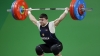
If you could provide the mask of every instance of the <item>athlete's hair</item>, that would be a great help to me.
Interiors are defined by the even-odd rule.
[[[43,13],[41,15],[40,13],[40,18],[43,18],[48,19],[48,18],[47,14]]]

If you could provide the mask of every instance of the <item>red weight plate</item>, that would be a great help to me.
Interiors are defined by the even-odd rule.
[[[28,9],[28,7],[25,1],[16,1],[16,3],[14,7],[14,11],[18,18],[16,19],[21,20],[25,20],[28,14],[28,11],[26,10],[24,10],[24,14],[21,14],[20,9],[21,5],[22,6],[26,9]]]
[[[18,20],[23,20],[27,17],[28,13],[27,12],[29,11],[24,10],[24,14],[21,14],[20,9],[21,5],[22,7],[23,5],[26,10],[28,7],[26,3],[24,2],[26,1],[17,1],[16,6],[15,5],[16,10],[15,11],[18,18]]]
[[[77,0],[72,0],[70,4],[70,14],[72,18],[72,19],[77,20],[74,14],[74,5],[76,1]]]

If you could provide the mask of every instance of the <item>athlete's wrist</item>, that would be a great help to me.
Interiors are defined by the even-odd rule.
[[[28,11],[28,14],[31,14],[31,11]]]
[[[69,12],[66,10],[63,12],[67,14]]]
[[[66,7],[64,12],[67,13],[69,12],[69,8],[67,7]]]
[[[28,14],[31,14],[31,8],[32,10],[31,6],[28,10]]]

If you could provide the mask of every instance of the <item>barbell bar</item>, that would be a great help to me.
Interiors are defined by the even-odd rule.
[[[65,8],[35,8],[29,9],[27,3],[23,0],[15,0],[12,4],[11,9],[7,9],[7,12],[11,12],[14,18],[16,18],[18,20],[23,20],[27,17],[28,13],[28,10],[34,11],[32,10],[36,11],[37,10],[65,10]],[[84,0],[72,0],[70,4],[69,11],[72,19],[76,20],[80,20],[84,19],[84,18],[86,15],[86,11],[91,11],[94,9],[92,8],[86,8],[86,4],[85,4]]]

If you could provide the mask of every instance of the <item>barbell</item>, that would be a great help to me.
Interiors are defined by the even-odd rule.
[[[85,4],[84,0],[72,0],[70,4],[69,11],[72,19],[77,20],[83,20],[86,15],[86,11],[91,11],[94,9],[90,8],[86,8],[86,2]],[[19,20],[25,20],[28,15],[28,10],[29,10],[31,9],[28,9],[28,7],[27,3],[23,0],[16,0],[12,3],[11,8],[12,9],[7,9],[7,12],[11,12],[12,15],[14,19]],[[32,8],[31,10],[65,10],[65,8]]]

